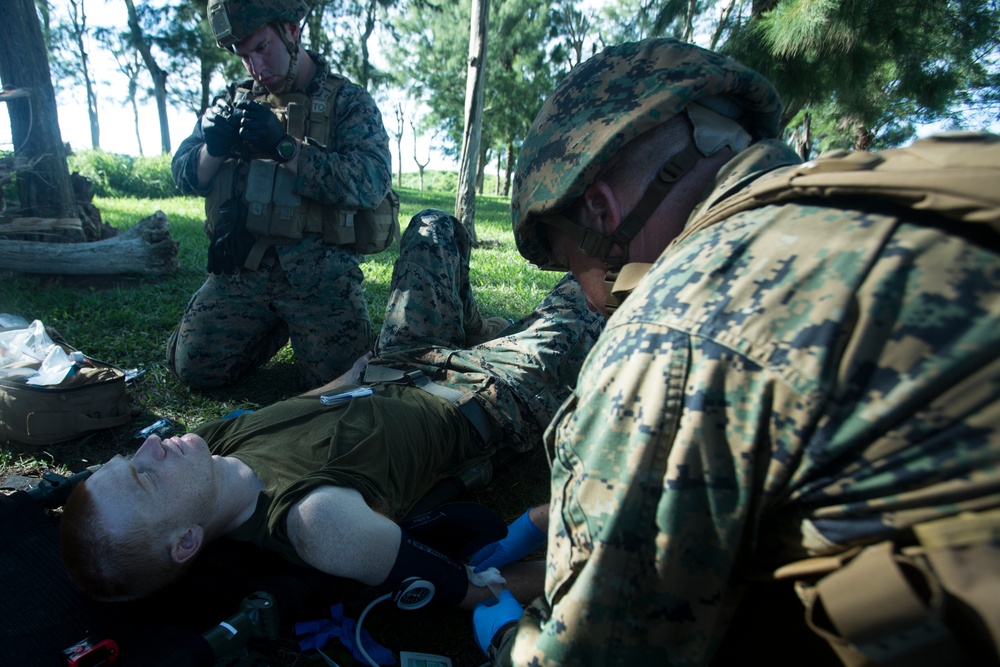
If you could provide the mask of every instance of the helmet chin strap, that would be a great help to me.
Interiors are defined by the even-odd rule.
[[[652,267],[652,263],[633,262],[623,265],[619,271],[608,271],[605,275],[604,283],[605,293],[605,311],[609,316],[619,307],[635,288],[640,281]]]
[[[272,25],[288,51],[290,56],[289,67],[283,82],[283,89],[278,93],[288,93],[293,91],[293,84],[298,74],[299,66],[299,47],[298,42],[294,41],[286,34],[285,25],[276,23]]]
[[[612,257],[604,256],[603,260],[608,271],[605,276],[605,310],[609,315],[617,309],[651,265],[644,263],[628,263],[628,246],[668,195],[676,184],[703,156],[694,141],[665,162],[637,204],[608,240],[622,249],[622,255]],[[627,285],[620,284],[623,276],[626,278]]]

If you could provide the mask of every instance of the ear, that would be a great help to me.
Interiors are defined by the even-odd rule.
[[[583,211],[587,219],[585,225],[600,232],[606,236],[612,235],[621,223],[621,209],[620,204],[611,186],[605,181],[597,180],[586,189],[582,197]]]
[[[204,540],[204,529],[199,525],[196,524],[189,527],[173,539],[170,545],[170,554],[173,561],[178,564],[183,564],[189,561],[199,552]]]
[[[286,32],[287,36],[292,40],[290,41],[297,43],[301,35],[301,27],[299,24],[291,22],[287,22],[283,24],[283,28]]]

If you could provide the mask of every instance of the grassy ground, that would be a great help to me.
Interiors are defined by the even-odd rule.
[[[159,209],[168,216],[171,236],[179,245],[179,268],[173,275],[160,277],[57,277],[0,272],[0,311],[38,320],[59,331],[68,342],[91,356],[127,368],[147,371],[128,391],[137,416],[130,425],[52,446],[30,450],[8,443],[0,443],[0,487],[21,477],[38,478],[46,469],[61,473],[75,472],[119,453],[129,454],[138,446],[134,432],[164,416],[191,427],[238,409],[255,409],[301,392],[288,347],[270,363],[233,387],[209,392],[193,391],[179,384],[166,368],[163,348],[188,299],[205,278],[206,242],[202,229],[203,201],[192,197],[154,200],[95,199],[106,223],[123,230]],[[477,201],[476,229],[480,245],[473,251],[471,277],[484,316],[502,315],[513,319],[529,311],[554,284],[559,275],[536,271],[518,255],[510,232],[508,201],[484,196]],[[365,623],[378,640],[394,650],[427,651],[451,656],[456,667],[480,664],[483,660],[471,640],[471,624],[468,613],[457,611],[423,617],[404,618],[375,611]],[[527,506],[544,500],[548,492],[545,458],[537,451],[499,474],[488,487],[473,496],[511,520]],[[363,267],[370,311],[376,330],[381,324],[392,266],[399,250],[394,246],[383,253],[369,257]],[[286,622],[281,640],[258,648],[270,665],[325,665],[315,654],[299,654]],[[423,207],[453,210],[453,195],[402,189],[402,224]],[[352,663],[342,652],[337,659],[344,665]]]

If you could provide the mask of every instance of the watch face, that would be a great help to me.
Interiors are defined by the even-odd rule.
[[[290,138],[286,138],[279,142],[276,148],[276,152],[281,159],[285,161],[292,159],[295,155],[297,146],[295,140]]]

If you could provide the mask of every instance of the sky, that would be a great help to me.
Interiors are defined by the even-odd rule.
[[[144,155],[158,155],[161,146],[159,120],[154,100],[150,99],[139,105],[139,139],[136,134],[133,112],[126,100],[124,75],[119,74],[111,56],[93,47],[90,52],[94,70],[103,81],[98,81],[98,115],[100,126],[100,146],[105,151],[135,156],[140,154],[140,140]],[[83,88],[61,89],[55,81],[61,138],[77,150],[89,149],[91,145],[90,128]],[[87,0],[85,6],[88,26],[117,26],[125,30],[127,19],[125,4],[118,0]],[[167,116],[173,150],[190,134],[197,119],[193,112],[169,107]],[[427,169],[457,169],[457,161],[431,149],[428,137],[418,138],[417,153],[422,162],[430,159]],[[399,164],[396,143],[391,131],[397,127],[391,101],[380,100],[379,105],[383,113],[383,121],[389,134],[394,174]],[[404,173],[419,171],[414,159],[413,130],[406,124],[402,141],[402,169]],[[0,149],[12,149],[11,131],[6,104],[0,103]],[[55,6],[65,5],[67,0],[55,0]]]

